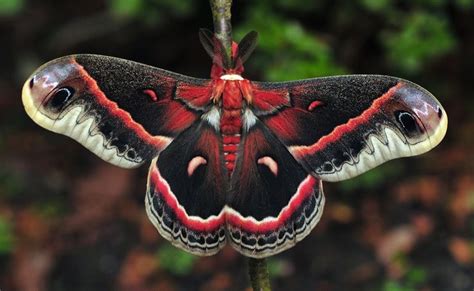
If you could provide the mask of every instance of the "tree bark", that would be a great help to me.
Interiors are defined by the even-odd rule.
[[[271,291],[271,288],[269,276],[266,259],[261,259],[249,258],[248,260],[249,270],[249,274],[252,287],[254,291]]]
[[[231,12],[232,0],[210,0],[210,4],[213,18],[214,28],[214,32],[216,36],[222,43],[227,53],[228,61],[230,61],[232,40]]]

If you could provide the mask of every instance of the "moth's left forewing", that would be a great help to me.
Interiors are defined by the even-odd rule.
[[[438,144],[445,135],[447,127],[447,115],[441,105],[432,94],[421,87],[408,81],[392,77],[373,75],[352,75],[312,79],[285,83],[254,83],[258,89],[281,90],[286,89],[290,97],[291,105],[282,108],[273,114],[259,116],[262,120],[283,142],[292,155],[309,171],[324,180],[331,181],[343,180],[363,173],[388,160],[424,153]]]
[[[23,103],[28,114],[36,123],[49,130],[66,135],[76,140],[103,159],[115,165],[128,168],[138,166],[154,157],[171,143],[174,138],[198,119],[201,113],[193,103],[177,96],[180,91],[186,92],[186,88],[196,88],[193,90],[209,91],[210,80],[195,79],[153,67],[126,60],[111,57],[95,55],[71,55],[54,60],[42,66],[28,79],[23,88]],[[199,100],[201,107],[206,100]]]

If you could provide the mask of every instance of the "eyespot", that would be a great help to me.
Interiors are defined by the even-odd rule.
[[[438,118],[442,119],[441,118],[443,114],[441,107],[438,107],[438,112],[437,110]]]
[[[419,131],[419,127],[415,118],[412,114],[406,111],[396,111],[395,113],[395,117],[397,121],[403,128],[407,133],[414,133]]]
[[[61,106],[65,104],[73,95],[74,93],[74,89],[70,87],[65,87],[58,89],[54,94],[51,99],[51,105],[56,108]]]
[[[35,77],[31,77],[29,84],[29,88],[32,89],[34,85],[35,81]]]

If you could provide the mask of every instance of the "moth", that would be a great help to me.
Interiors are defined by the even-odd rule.
[[[43,65],[24,83],[22,99],[27,114],[38,124],[47,129],[73,138],[104,160],[120,167],[133,168],[150,162],[145,201],[147,215],[160,234],[176,246],[190,253],[205,256],[215,254],[228,243],[243,255],[258,258],[270,256],[290,248],[307,236],[321,218],[325,201],[322,181],[341,181],[361,174],[388,160],[424,153],[436,146],[443,138],[447,129],[447,116],[442,106],[432,94],[414,83],[394,77],[377,75],[352,75],[317,78],[285,82],[255,82],[243,77],[244,63],[256,46],[257,32],[250,32],[238,44],[233,42],[230,57],[212,32],[200,30],[200,40],[213,61],[210,79],[194,78],[135,62],[107,56],[81,54],[58,58]]]

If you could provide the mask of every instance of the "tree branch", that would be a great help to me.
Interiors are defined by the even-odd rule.
[[[212,12],[213,17],[214,29],[216,36],[222,43],[227,53],[227,57],[231,57],[232,32],[231,19],[231,10],[232,0],[210,0],[210,4]]]
[[[252,287],[254,291],[271,291],[271,288],[269,276],[266,259],[262,259],[248,258],[249,271],[250,279]]]
[[[210,4],[213,16],[214,30],[216,36],[221,42],[226,50],[229,63],[230,63],[232,39],[231,14],[231,10],[232,0],[210,0]],[[264,259],[259,259],[249,258],[248,260],[249,274],[252,287],[254,291],[271,291],[269,275],[266,260]]]

